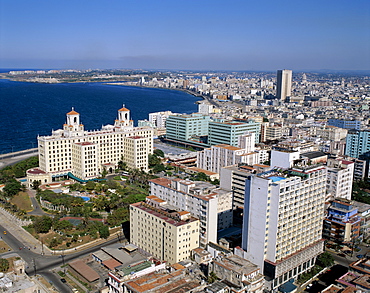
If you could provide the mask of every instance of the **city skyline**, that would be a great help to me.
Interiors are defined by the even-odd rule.
[[[100,1],[88,1],[53,3],[42,1],[27,2],[23,0],[12,2],[0,0],[0,68],[75,68],[79,69],[96,68],[120,68],[210,70],[274,70],[285,68],[296,70],[370,70],[370,2],[361,0],[356,2],[338,1],[297,3],[292,1],[252,3],[243,1],[234,1],[226,4],[220,1],[189,1],[185,3],[169,1],[140,1],[111,1],[107,4]]]

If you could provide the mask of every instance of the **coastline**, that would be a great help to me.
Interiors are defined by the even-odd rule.
[[[127,82],[132,82],[130,81],[123,81],[111,82],[94,80],[84,81],[58,81],[52,82],[40,81],[30,80],[24,79],[26,80],[20,80],[8,77],[5,77],[0,74],[0,78],[6,80],[8,80],[16,82],[25,82],[39,84],[52,84],[65,83],[69,84],[78,83],[99,83],[108,85],[112,85],[128,87],[146,88],[153,89],[161,89],[179,91],[183,92],[210,102],[210,97],[205,95],[198,94],[190,90],[186,89],[177,88],[159,87],[140,85],[135,85],[129,84],[131,85],[124,84]],[[216,102],[214,105],[219,106]]]

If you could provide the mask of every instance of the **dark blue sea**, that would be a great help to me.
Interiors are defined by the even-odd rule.
[[[172,90],[111,85],[99,83],[71,83],[49,84],[18,82],[0,79],[0,154],[32,148],[37,146],[37,136],[50,135],[52,130],[60,129],[66,121],[66,113],[70,111],[72,107],[80,114],[80,120],[84,125],[86,130],[100,129],[102,125],[113,124],[117,116],[117,112],[123,105],[131,111],[131,118],[137,126],[137,120],[148,119],[148,113],[169,110],[175,113],[190,113],[198,111],[195,102],[200,99],[189,94],[179,91]]]

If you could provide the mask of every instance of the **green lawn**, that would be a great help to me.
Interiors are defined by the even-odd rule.
[[[16,205],[20,210],[31,211],[33,210],[31,201],[27,193],[28,192],[20,192],[10,200],[11,203]]]

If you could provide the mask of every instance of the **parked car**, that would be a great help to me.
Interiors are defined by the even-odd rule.
[[[364,256],[363,254],[359,254],[355,256],[360,259],[365,257]]]

